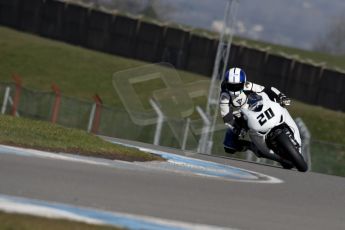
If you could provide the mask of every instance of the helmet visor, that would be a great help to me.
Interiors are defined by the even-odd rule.
[[[239,83],[235,84],[227,84],[227,89],[231,92],[235,92],[243,90],[244,86],[244,83]]]

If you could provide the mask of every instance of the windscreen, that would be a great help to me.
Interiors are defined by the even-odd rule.
[[[248,100],[247,102],[249,106],[249,109],[253,111],[258,112],[262,110],[263,105],[262,100],[262,96],[259,95],[255,93],[253,93],[248,96]]]

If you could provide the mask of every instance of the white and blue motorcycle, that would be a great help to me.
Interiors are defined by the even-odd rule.
[[[247,107],[241,109],[244,119],[247,121],[249,137],[252,143],[252,150],[258,155],[278,162],[285,168],[289,169],[296,167],[298,171],[305,172],[308,170],[308,166],[301,152],[301,137],[297,126],[287,110],[278,103],[270,100],[266,93],[262,92],[263,93],[253,93],[248,96]]]

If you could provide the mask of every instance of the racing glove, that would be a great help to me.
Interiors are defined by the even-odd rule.
[[[225,124],[228,128],[232,130],[233,133],[237,136],[241,137],[245,136],[246,132],[246,130],[245,129],[238,126],[239,125],[233,124],[233,125],[229,123],[225,123]]]
[[[237,122],[232,122],[232,124],[228,123],[225,123],[226,126],[232,130],[234,134],[238,136],[243,138],[247,133],[247,129],[244,127],[243,127],[244,125],[242,124],[243,126],[240,125],[241,123],[240,123],[238,119],[237,120],[236,118]]]
[[[246,130],[243,128],[238,128],[240,129],[236,129],[235,132],[238,136],[242,138],[247,134],[247,130]]]
[[[279,104],[283,107],[285,107],[291,105],[291,99],[290,99],[283,94],[281,93],[279,96]]]

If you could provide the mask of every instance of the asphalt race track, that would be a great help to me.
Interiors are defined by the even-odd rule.
[[[0,194],[43,200],[110,211],[128,213],[191,223],[245,230],[246,229],[345,229],[345,178],[314,173],[305,173],[240,161],[196,154],[186,154],[190,157],[237,167],[273,177],[279,179],[281,183],[244,182],[183,173],[177,173],[165,170],[138,169],[127,162],[128,167],[107,167],[101,164],[88,164],[78,161],[68,161],[56,159],[33,157],[6,153],[0,155]],[[177,150],[124,141],[128,143],[182,155],[186,155]]]

